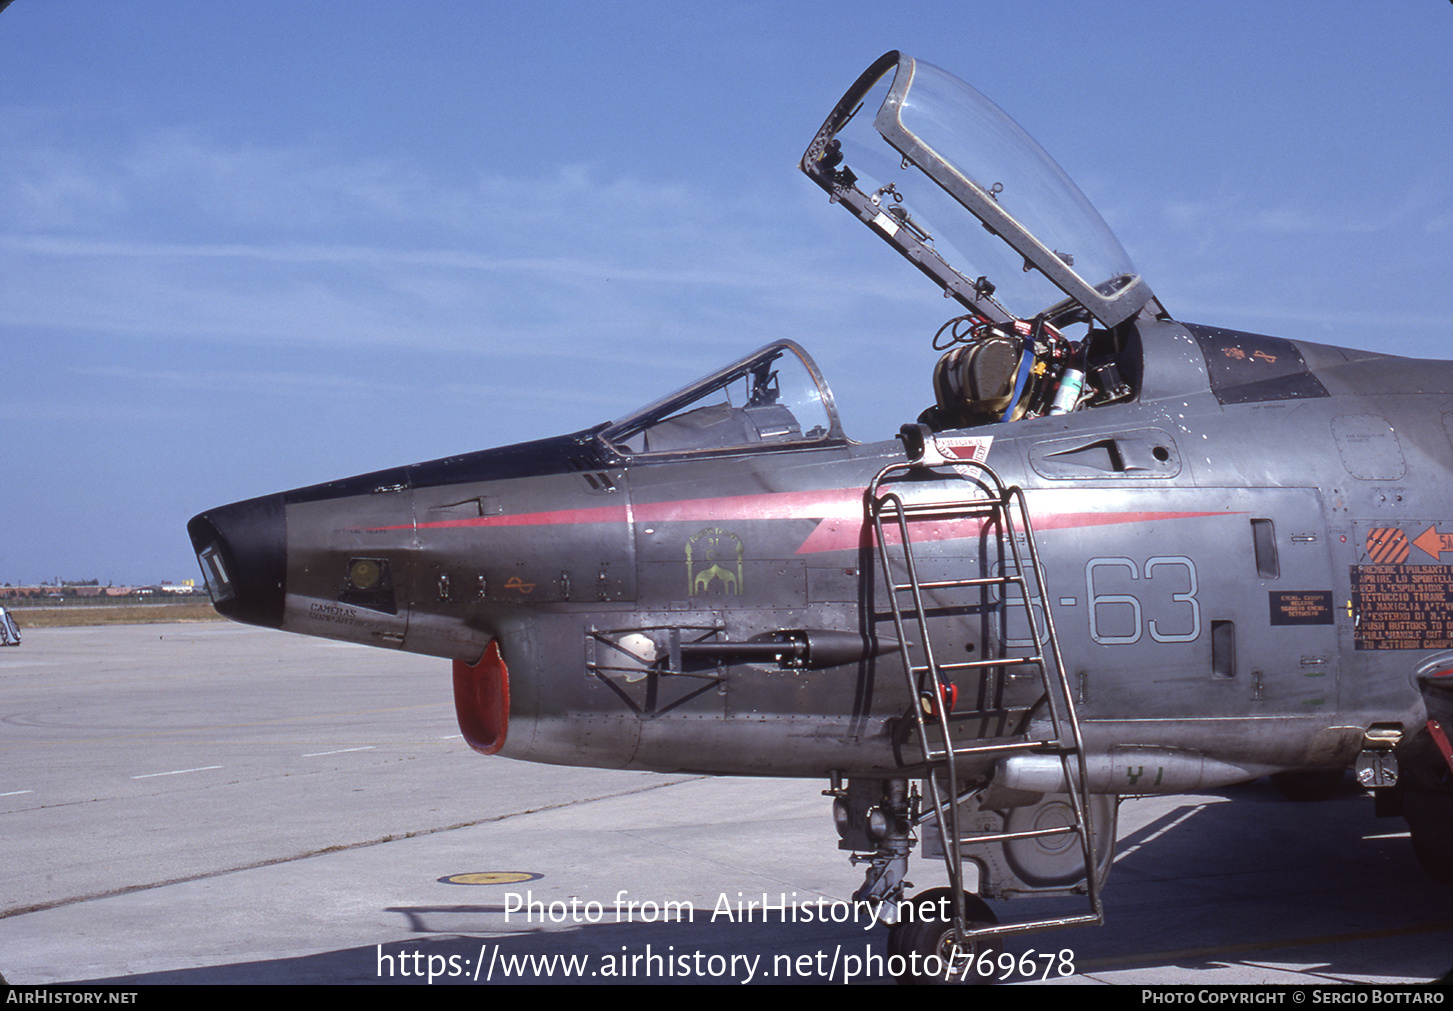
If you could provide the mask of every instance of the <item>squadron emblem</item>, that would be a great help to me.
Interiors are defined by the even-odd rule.
[[[694,597],[709,590],[714,582],[720,581],[722,592],[741,596],[743,576],[743,547],[741,539],[735,534],[720,528],[708,528],[699,532],[688,541],[685,548],[688,585],[688,596]]]

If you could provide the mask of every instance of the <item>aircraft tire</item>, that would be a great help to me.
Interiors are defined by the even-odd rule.
[[[985,984],[993,982],[997,971],[984,975],[974,971],[974,964],[983,956],[992,963],[999,949],[998,939],[974,941],[967,952],[953,952],[951,921],[940,919],[916,919],[897,924],[889,930],[888,952],[902,957],[902,972],[897,974],[898,982],[905,985],[938,985]],[[969,928],[998,924],[997,916],[978,896],[964,892],[965,911]],[[952,895],[948,888],[936,888],[921,893],[910,900],[915,906],[925,902],[935,906]],[[940,967],[937,973],[924,972],[925,965]],[[947,968],[952,964],[959,968]]]
[[[1273,785],[1286,799],[1298,802],[1314,802],[1329,799],[1341,789],[1345,776],[1345,770],[1303,770],[1283,772],[1272,774],[1270,778]]]

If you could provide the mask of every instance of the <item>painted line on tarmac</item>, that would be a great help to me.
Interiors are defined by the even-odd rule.
[[[220,765],[211,766],[144,774],[129,777],[134,780],[139,779],[190,773],[200,771],[207,771],[220,769],[224,767]]]
[[[1169,964],[1188,959],[1206,959],[1225,955],[1272,951],[1287,948],[1343,943],[1440,932],[1453,930],[1453,920],[1420,925],[1386,929],[1242,943],[1210,947],[1184,949],[1091,959],[1085,961],[1082,972],[1137,965],[1153,966]]]
[[[360,747],[348,748],[316,753],[310,753],[302,755],[301,757],[317,757],[370,750],[375,750],[376,746],[362,746]]]

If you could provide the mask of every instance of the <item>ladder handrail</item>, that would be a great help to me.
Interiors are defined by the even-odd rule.
[[[953,901],[953,928],[959,939],[1104,920],[1094,856],[1092,816],[1088,802],[1088,775],[1077,712],[1062,658],[1025,495],[1019,486],[1006,486],[992,468],[978,460],[956,460],[933,464],[920,461],[893,463],[882,468],[865,490],[865,506],[877,540],[883,575],[926,770],[924,780],[933,816],[945,845],[944,855]],[[1091,914],[968,931],[963,900],[962,851],[963,842],[1033,838],[1035,834],[994,832],[964,835],[960,823],[957,757],[979,754],[1006,754],[1042,748],[1058,753],[1075,823],[1054,832],[1077,834],[1084,863]],[[943,672],[1030,665],[1038,669],[1052,733],[1052,740],[1020,740],[955,747],[944,690]],[[1034,655],[940,664],[935,657],[924,591],[1018,585],[1031,640],[1040,651]],[[1006,544],[1014,566],[1013,575],[923,581],[919,579],[909,518],[950,521],[981,518],[980,530],[995,529],[1002,559]],[[939,484],[956,479],[974,491],[965,497],[911,502],[891,486],[912,475],[922,475]],[[894,582],[892,546],[884,528],[884,514],[893,513],[908,582]],[[925,663],[915,664],[910,653],[913,642],[906,629],[905,609],[917,625]],[[1024,556],[1045,615],[1043,634],[1037,620]],[[942,749],[934,747],[929,735],[929,717],[933,717],[943,741]],[[941,770],[950,796],[947,803],[940,797],[938,774]],[[899,594],[908,594],[912,603],[905,608]],[[1002,595],[1000,606],[1011,607],[1008,594]]]

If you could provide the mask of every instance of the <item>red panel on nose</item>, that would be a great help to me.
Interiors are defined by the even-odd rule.
[[[506,739],[509,705],[508,674],[496,641],[491,641],[480,660],[472,665],[460,660],[453,661],[454,695],[459,726],[469,746],[484,755],[494,754],[502,748]]]

